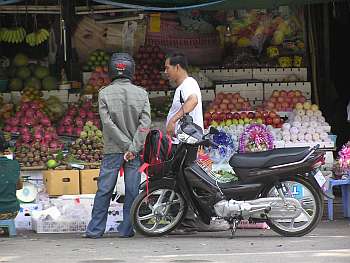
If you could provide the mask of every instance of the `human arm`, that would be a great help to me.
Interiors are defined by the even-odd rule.
[[[23,182],[21,178],[19,178],[16,184],[16,190],[19,190],[23,188]]]
[[[130,145],[127,151],[134,154],[134,157],[136,153],[140,152],[144,144],[145,139],[147,135],[151,125],[151,120],[150,105],[149,100],[147,94],[146,95],[142,111],[139,118],[139,124],[137,128],[136,132]]]
[[[184,114],[192,112],[197,105],[198,103],[198,98],[196,94],[190,94],[180,109],[169,121],[166,128],[166,132],[171,135],[171,136],[175,134],[175,127],[177,122]]]

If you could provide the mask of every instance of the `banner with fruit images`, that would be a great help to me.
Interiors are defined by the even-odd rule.
[[[273,9],[268,9],[233,10],[227,11],[221,19],[225,22],[216,27],[220,37],[220,43],[225,51],[225,59],[223,63],[225,67],[236,68],[275,67],[300,67],[305,66],[305,46],[303,8],[285,6]]]

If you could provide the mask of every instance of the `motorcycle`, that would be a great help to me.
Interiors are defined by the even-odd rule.
[[[249,220],[249,222],[266,222],[272,230],[283,236],[295,237],[304,235],[312,231],[320,222],[323,212],[323,195],[327,196],[324,188],[326,181],[319,168],[325,161],[324,152],[318,150],[319,146],[275,149],[259,152],[234,154],[228,161],[239,181],[221,183],[196,161],[186,166],[186,159],[189,151],[195,147],[202,146],[217,146],[211,137],[219,131],[211,127],[208,134],[204,135],[201,128],[194,123],[188,115],[182,118],[177,137],[181,142],[171,160],[163,163],[163,171],[150,177],[148,181],[140,186],[142,190],[136,198],[131,209],[131,216],[133,225],[136,231],[144,235],[153,237],[166,235],[178,227],[184,218],[188,209],[191,208],[204,223],[209,224],[212,217],[225,219],[230,225],[232,238],[241,220]]]

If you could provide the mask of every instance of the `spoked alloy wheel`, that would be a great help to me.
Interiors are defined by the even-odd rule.
[[[140,193],[135,200],[131,209],[131,214],[132,222],[136,231],[147,236],[162,236],[174,230],[182,221],[187,211],[187,204],[182,195],[174,189],[170,189],[167,187],[154,187],[149,189],[148,197],[146,191]]]
[[[268,222],[269,226],[276,232],[284,236],[302,236],[312,231],[318,224],[322,218],[323,210],[323,199],[312,184],[302,177],[290,177],[280,181],[282,186],[282,191],[284,196],[290,198],[294,198],[298,200],[301,207],[299,208],[300,215],[295,218],[274,219],[270,218]],[[266,190],[264,194],[267,197],[280,197],[279,193],[275,186],[269,186]]]

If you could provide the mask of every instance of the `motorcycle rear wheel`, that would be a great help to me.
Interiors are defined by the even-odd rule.
[[[187,203],[179,191],[168,186],[154,186],[149,189],[148,196],[146,190],[142,191],[136,198],[133,203],[131,210],[131,219],[135,230],[142,235],[153,237],[157,237],[165,235],[177,228],[184,218],[188,208]]]
[[[298,237],[303,236],[311,232],[319,223],[323,214],[323,199],[317,188],[305,178],[297,176],[293,176],[279,180],[282,185],[283,193],[285,197],[294,197],[300,202],[302,209],[302,214],[298,218],[292,219],[269,219],[267,222],[271,229],[283,236],[294,237]],[[279,195],[274,185],[270,185],[265,189],[262,195],[265,197],[275,197]],[[304,223],[305,217],[307,221]]]

